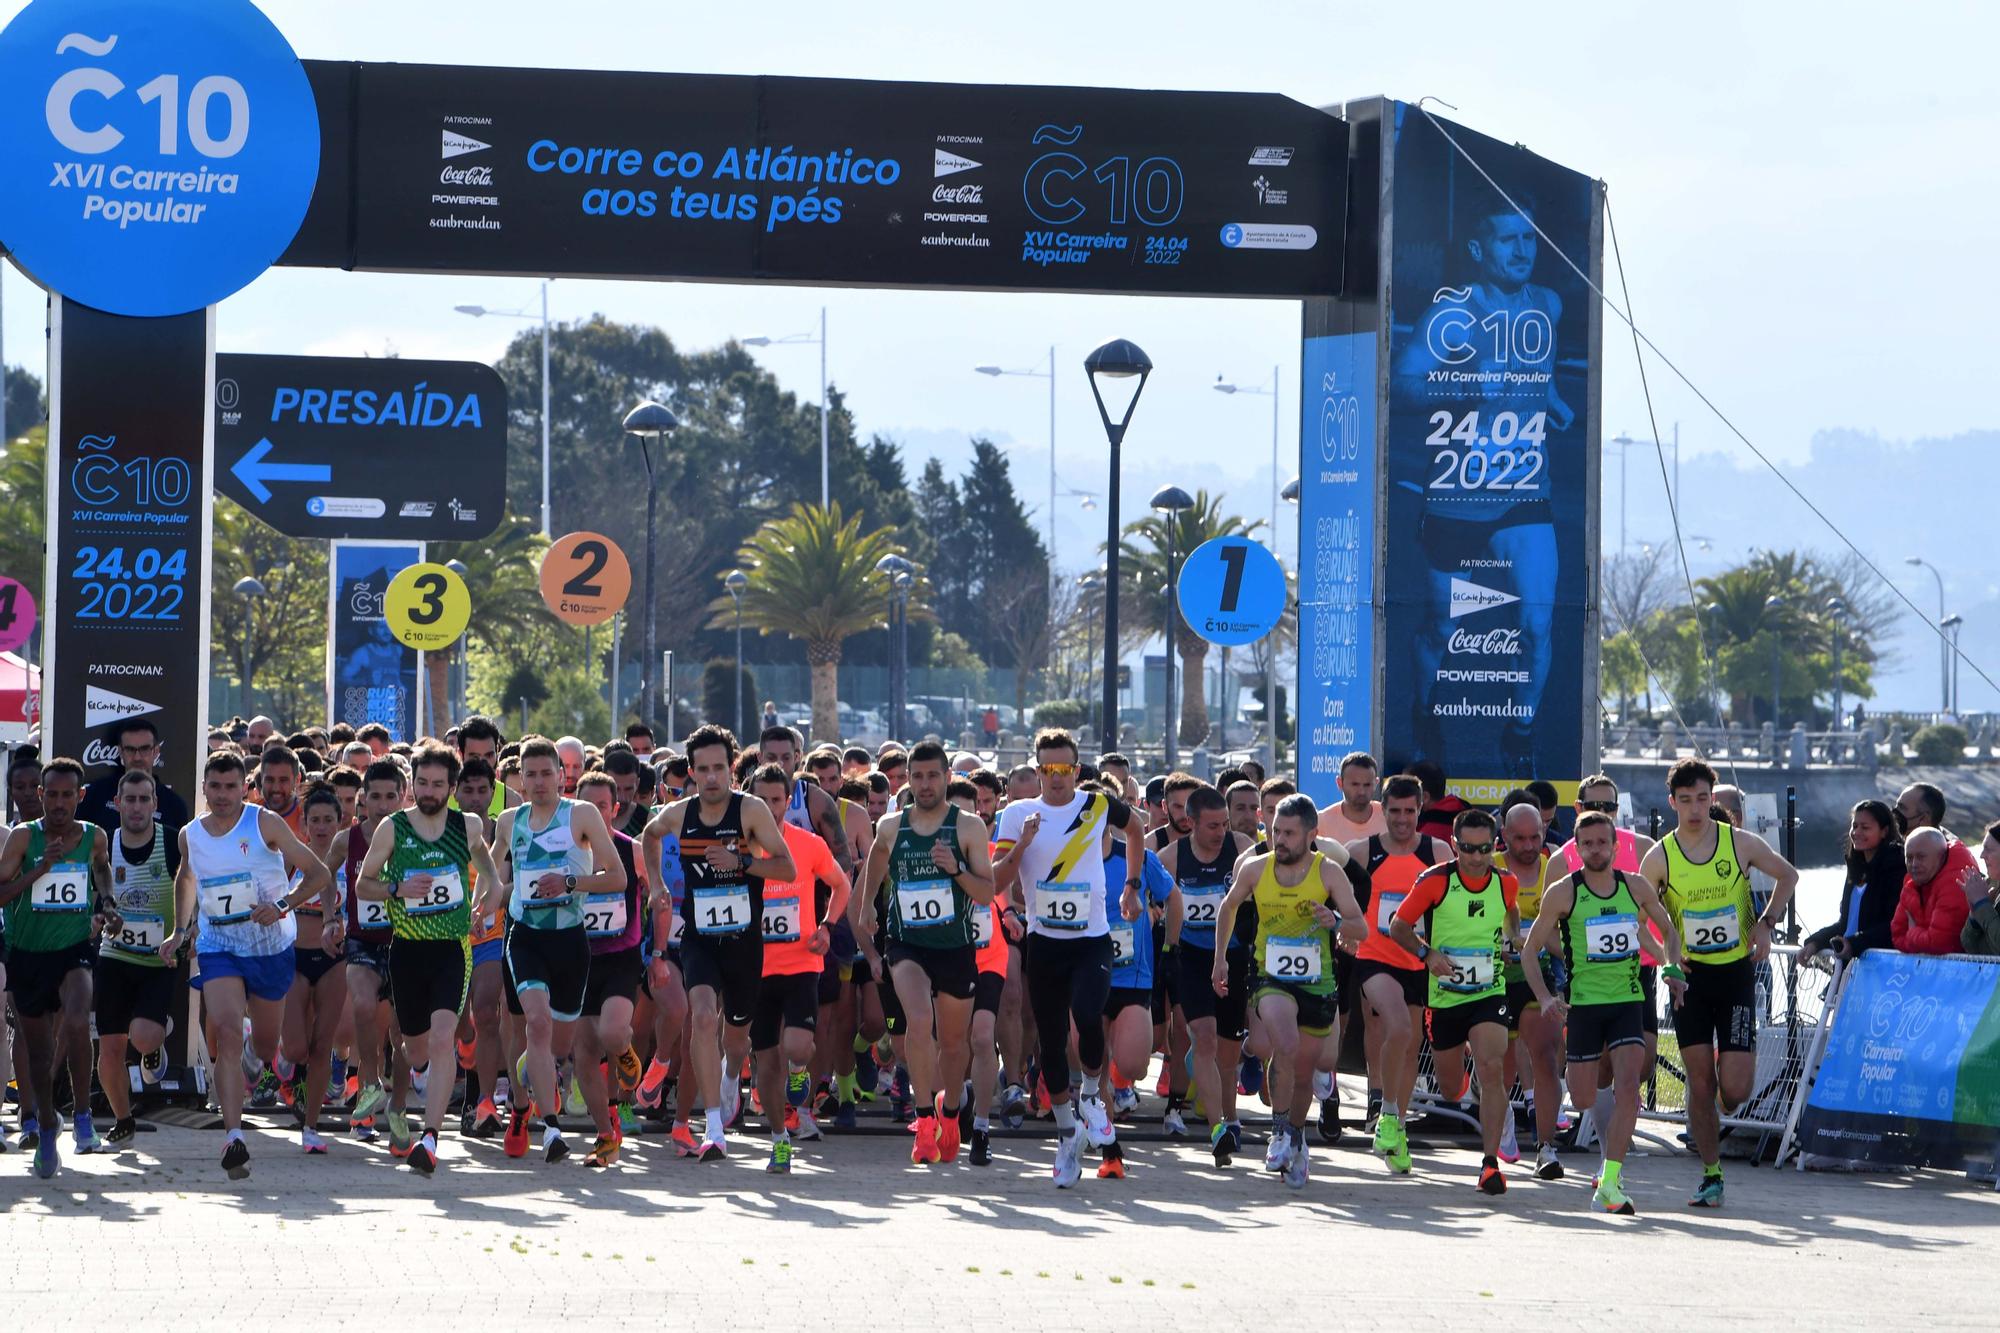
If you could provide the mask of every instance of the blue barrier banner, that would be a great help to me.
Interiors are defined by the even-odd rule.
[[[1341,798],[1337,784],[1339,760],[1350,751],[1370,748],[1375,671],[1373,637],[1374,567],[1376,544],[1376,332],[1307,337],[1303,346],[1299,550],[1299,780],[1303,790],[1323,807]]]
[[[1591,292],[1556,249],[1592,270],[1596,190],[1587,176],[1458,126],[1438,127],[1414,107],[1396,103],[1391,182],[1394,229],[1390,253],[1388,413],[1382,434],[1386,483],[1382,740],[1388,773],[1419,757],[1439,762],[1458,796],[1486,805],[1529,778],[1574,782],[1583,765],[1589,529],[1594,388]]]
[[[1824,1056],[1800,1121],[1800,1147],[1804,1153],[1887,1165],[1954,1167],[1970,1156],[1989,1157],[2000,1140],[2000,964],[1874,950],[1862,956],[1846,980]]]
[[[418,653],[396,640],[384,616],[384,596],[391,580],[405,568],[424,561],[423,544],[335,541],[330,566],[329,720],[359,727],[369,721],[386,725],[395,741],[414,741],[418,736],[417,701]]]

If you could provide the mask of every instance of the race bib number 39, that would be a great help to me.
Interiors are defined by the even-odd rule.
[[[1639,938],[1637,917],[1629,914],[1616,914],[1589,918],[1585,923],[1586,960],[1593,962],[1613,962],[1629,960],[1637,955]]]

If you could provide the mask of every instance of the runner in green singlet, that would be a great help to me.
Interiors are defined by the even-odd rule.
[[[1524,978],[1547,1015],[1559,1022],[1566,1020],[1569,1085],[1580,1110],[1599,1085],[1599,1062],[1608,1054],[1614,1070],[1614,1110],[1600,1131],[1605,1157],[1593,1203],[1600,1211],[1625,1216],[1636,1211],[1621,1185],[1622,1165],[1637,1120],[1640,1086],[1648,1066],[1642,1024],[1645,994],[1640,975],[1641,915],[1659,927],[1669,964],[1664,980],[1677,999],[1684,991],[1680,937],[1654,890],[1642,877],[1629,877],[1612,867],[1617,848],[1615,824],[1607,814],[1589,811],[1576,820],[1575,841],[1583,863],[1580,870],[1545,888],[1523,955],[1538,958],[1540,949],[1559,949],[1570,979],[1567,999],[1553,995],[1539,967],[1527,971]]]

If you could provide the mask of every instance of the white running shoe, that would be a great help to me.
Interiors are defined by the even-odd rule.
[[[1073,1130],[1065,1135],[1059,1133],[1058,1146],[1052,1174],[1056,1187],[1062,1189],[1071,1188],[1081,1177],[1081,1149],[1083,1136],[1081,1130]]]
[[[1186,1138],[1189,1132],[1182,1113],[1178,1107],[1166,1111],[1163,1117],[1163,1130],[1170,1138]]]
[[[1506,1110],[1498,1148],[1498,1155],[1501,1161],[1510,1164],[1519,1162],[1520,1154],[1516,1127],[1511,1107]]]
[[[809,1108],[801,1106],[797,1110],[797,1128],[791,1135],[796,1141],[815,1141],[823,1139],[822,1132]]]
[[[1101,1100],[1095,1097],[1082,1097],[1078,1099],[1080,1126],[1092,1147],[1104,1147],[1116,1141],[1116,1131]]]
[[[1273,1127],[1267,1150],[1264,1164],[1266,1171],[1276,1173],[1285,1171],[1291,1154],[1291,1145],[1287,1126],[1281,1123]]]
[[[309,1127],[302,1127],[301,1134],[301,1150],[307,1154],[319,1155],[327,1153],[328,1149],[327,1143],[316,1131]]]
[[[1322,1101],[1332,1100],[1335,1096],[1335,1075],[1327,1071],[1315,1071],[1313,1079],[1313,1094],[1316,1099]]]
[[[1303,1189],[1310,1177],[1309,1150],[1302,1139],[1290,1153],[1283,1172],[1283,1180],[1286,1186],[1295,1190]]]
[[[742,1096],[740,1080],[725,1073],[722,1083],[723,1113],[723,1122],[726,1127],[734,1124],[740,1112]]]

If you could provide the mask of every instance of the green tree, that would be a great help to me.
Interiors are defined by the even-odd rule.
[[[222,496],[213,501],[213,556],[211,570],[211,673],[238,681],[242,712],[251,713],[250,689],[260,685],[282,727],[296,726],[325,715],[328,575],[326,543],[288,539]],[[264,588],[263,596],[243,597],[233,590],[244,577],[255,578]]]
[[[46,397],[41,379],[19,366],[10,366],[0,373],[0,384],[4,384],[6,438],[17,439],[24,435],[33,427],[46,423],[48,413]]]
[[[891,590],[890,578],[876,564],[895,550],[894,530],[879,527],[864,533],[860,516],[846,516],[838,502],[827,508],[797,503],[788,516],[763,524],[737,552],[737,563],[749,581],[742,597],[742,623],[764,635],[781,635],[803,642],[811,675],[814,737],[838,737],[838,669],[846,640],[883,622]],[[709,628],[734,627],[735,600],[725,592],[710,603]],[[920,576],[911,584],[909,608],[912,619],[927,615],[927,590]]]
[[[1169,536],[1176,566],[1205,541],[1233,535],[1255,537],[1264,522],[1223,512],[1224,497],[1202,490],[1195,492],[1193,506],[1167,518],[1156,512],[1126,526],[1120,545],[1120,644],[1130,650],[1145,642],[1166,620],[1169,601]],[[1209,644],[1188,628],[1176,603],[1167,647],[1180,658],[1182,682],[1201,682]],[[1198,745],[1207,739],[1210,729],[1204,689],[1181,688],[1179,738],[1184,745]]]
[[[564,666],[581,666],[587,673],[592,665],[580,663],[582,632],[560,623],[547,608],[539,592],[539,566],[548,546],[533,522],[509,511],[494,532],[479,540],[430,544],[427,558],[436,564],[457,561],[466,567],[465,579],[473,612],[467,632],[468,677],[473,657],[489,658],[511,672],[512,664],[529,663],[541,668],[545,689],[551,686],[550,674]],[[451,652],[426,654],[431,716],[425,724],[430,734],[442,736],[450,725],[448,675]],[[472,692],[468,679],[468,703]]]
[[[28,586],[40,600],[43,588],[43,534],[46,528],[45,481],[47,426],[43,425],[28,429],[10,441],[0,442],[0,572]]]

